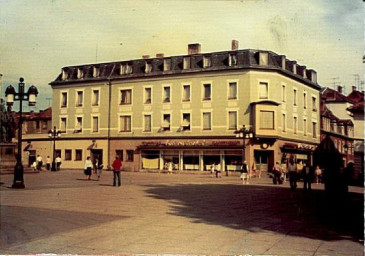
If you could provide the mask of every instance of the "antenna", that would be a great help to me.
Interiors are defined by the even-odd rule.
[[[333,89],[336,90],[337,89],[336,86],[341,84],[339,83],[341,82],[335,80],[339,80],[339,77],[335,77],[330,79],[334,80],[333,81]]]
[[[353,75],[355,80],[354,86],[356,86],[356,88],[359,88],[360,82],[360,78],[359,74],[355,74]]]

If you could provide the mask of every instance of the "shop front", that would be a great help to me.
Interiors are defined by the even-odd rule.
[[[315,149],[315,145],[306,144],[298,143],[285,143],[280,147],[282,155],[281,162],[282,163],[287,163],[288,158],[294,158],[295,163],[299,163],[299,162],[312,164],[313,162],[313,157],[312,155]]]

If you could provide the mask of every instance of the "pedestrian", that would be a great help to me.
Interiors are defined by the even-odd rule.
[[[168,164],[168,174],[172,174],[173,166],[173,164],[171,160]]]
[[[100,180],[103,167],[102,161],[97,158],[96,157],[95,165],[97,177],[98,177],[98,181]]]
[[[33,171],[36,172],[38,171],[37,167],[37,163],[35,160],[32,164]]]
[[[120,160],[118,156],[116,156],[115,159],[112,164],[113,170],[113,186],[116,186],[118,180],[118,186],[121,186],[121,175],[120,173],[122,165],[122,161]]]
[[[317,165],[315,170],[315,174],[316,182],[317,184],[322,183],[322,171],[318,165]]]
[[[248,167],[246,159],[243,163],[241,170],[241,172],[240,179],[242,180],[242,184],[249,184],[248,180],[249,172]]]
[[[221,167],[220,163],[218,163],[215,168],[216,172],[216,178],[222,178],[221,173]]]
[[[251,171],[252,170],[256,175],[256,177],[261,178],[261,171],[259,168],[258,170],[255,162],[255,160],[252,165]]]
[[[46,168],[49,172],[51,165],[51,161],[50,156],[47,156],[46,161]]]
[[[216,176],[215,175],[215,164],[213,161],[210,167],[210,169],[212,177]]]
[[[281,173],[282,175],[281,164],[280,166],[279,162],[276,162],[272,169],[273,173],[273,184],[279,184],[283,183],[281,181]]]
[[[61,170],[60,169],[61,164],[62,160],[61,162],[61,157],[58,155],[55,160],[56,166],[57,171]]]
[[[43,165],[43,161],[41,156],[39,155],[38,155],[36,160],[37,162],[37,170],[40,171],[41,171],[41,169]]]
[[[303,171],[304,166],[302,161],[300,159],[299,163],[298,161],[296,166],[297,168],[297,180],[300,179],[301,175],[302,177]]]
[[[287,165],[285,160],[283,161],[282,162],[281,167],[283,180],[284,184],[287,180],[287,171],[288,173],[287,169]]]
[[[295,162],[293,157],[292,157],[289,159],[288,166],[289,180],[290,184],[290,188],[293,190],[295,190],[297,186],[297,166]]]
[[[306,191],[308,190],[309,192],[311,189],[311,185],[313,178],[313,171],[311,166],[310,165],[309,161],[307,161],[303,167],[302,173],[303,179],[303,190]]]
[[[87,177],[88,175],[88,180],[91,180],[92,171],[93,165],[91,159],[90,161],[90,157],[89,155],[85,161],[84,169],[84,173]]]

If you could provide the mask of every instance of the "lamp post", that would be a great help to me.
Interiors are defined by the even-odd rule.
[[[246,158],[245,157],[245,150],[246,146],[245,139],[252,139],[254,137],[254,133],[250,130],[247,130],[244,124],[241,129],[235,131],[234,133],[235,133],[237,138],[242,138],[243,140],[243,162],[244,162]]]
[[[38,94],[37,88],[33,85],[29,87],[28,92],[24,92],[25,86],[23,78],[20,77],[18,87],[18,94],[12,85],[10,85],[6,88],[5,95],[7,99],[7,103],[9,106],[13,105],[14,101],[19,101],[19,107],[18,136],[17,155],[16,160],[17,160],[16,164],[14,168],[14,179],[13,183],[12,188],[25,188],[23,175],[24,173],[24,169],[22,163],[22,156],[21,152],[22,140],[22,124],[23,120],[22,115],[22,111],[23,101],[28,101],[29,106],[35,106],[36,101],[36,97]]]
[[[49,130],[48,134],[50,138],[53,138],[53,157],[51,171],[56,171],[55,154],[55,148],[56,138],[59,138],[61,135],[61,131],[56,129],[56,126],[54,126],[53,130]]]

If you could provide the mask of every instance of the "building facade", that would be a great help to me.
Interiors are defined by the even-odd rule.
[[[233,42],[231,51],[207,53],[201,53],[199,44],[188,45],[188,55],[167,57],[159,53],[154,59],[147,56],[141,59],[117,62],[66,67],[62,68],[61,74],[50,84],[53,90],[53,125],[63,131],[62,138],[57,141],[57,150],[63,161],[62,167],[71,168],[83,168],[83,160],[88,156],[97,157],[103,161],[105,166],[109,166],[117,154],[124,162],[123,168],[130,171],[166,169],[167,163],[172,162],[174,171],[187,170],[205,171],[211,163],[220,163],[223,171],[237,171],[245,157],[248,164],[264,171],[270,170],[275,161],[280,161],[293,154],[297,159],[310,160],[311,154],[320,140],[320,113],[319,108],[320,98],[316,72],[271,51],[253,50],[237,50],[237,42]],[[235,131],[244,126],[256,135],[252,138],[244,139],[235,137]]]

